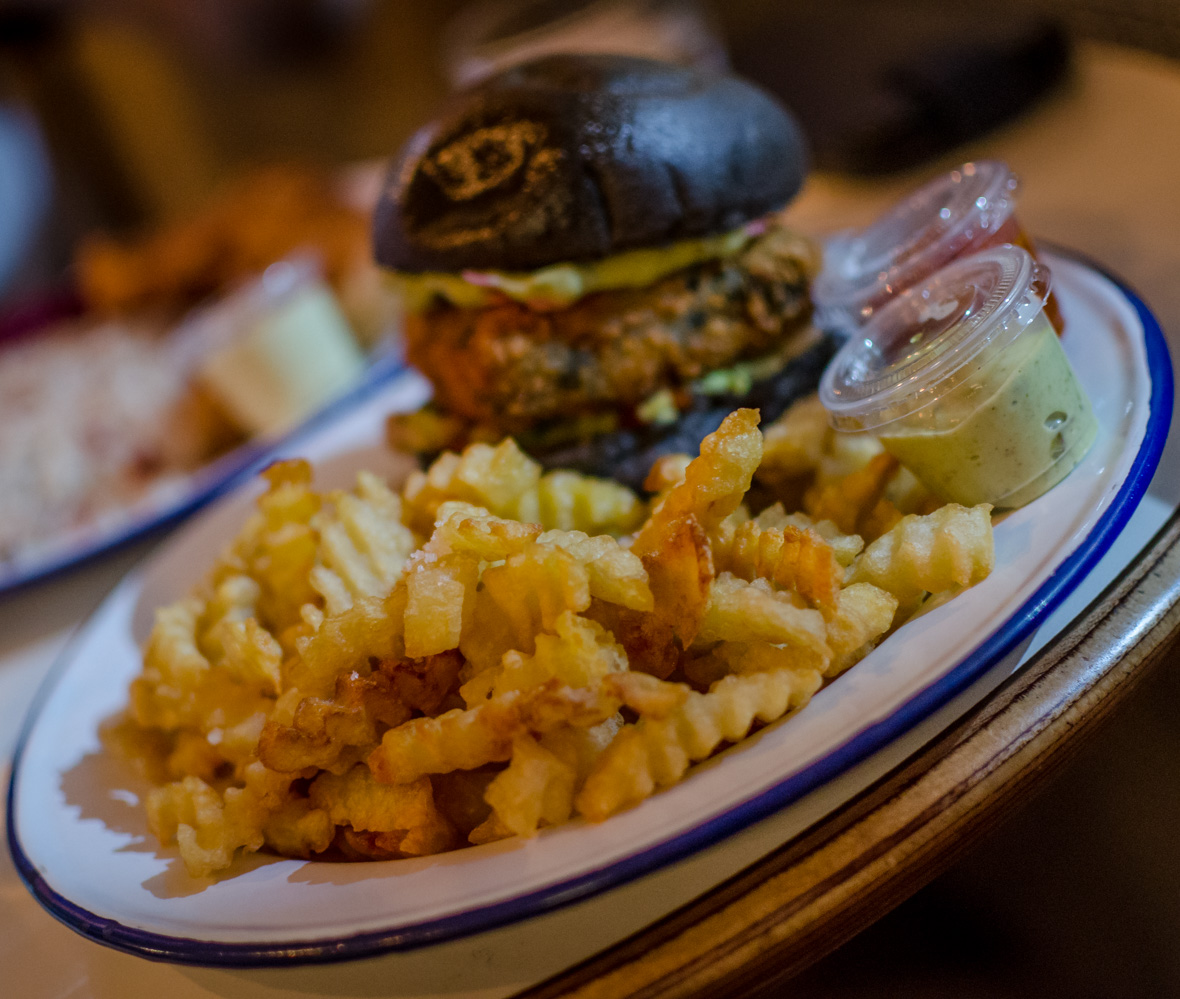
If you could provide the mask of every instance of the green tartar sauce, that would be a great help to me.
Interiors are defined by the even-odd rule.
[[[914,418],[905,418],[885,428],[880,438],[885,447],[942,499],[967,505],[988,502],[1003,509],[1023,506],[1063,479],[1084,457],[1096,437],[1097,424],[1089,402],[1076,378],[1053,327],[1043,313],[975,377],[965,381]]]

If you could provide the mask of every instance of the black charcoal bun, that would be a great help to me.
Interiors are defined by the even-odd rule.
[[[655,61],[614,55],[554,55],[515,67],[458,96],[448,112],[413,136],[392,168],[374,218],[375,255],[381,265],[408,272],[489,269],[527,271],[560,261],[586,261],[621,251],[725,232],[784,206],[802,185],[806,167],[804,143],[796,122],[776,100],[745,80]]]

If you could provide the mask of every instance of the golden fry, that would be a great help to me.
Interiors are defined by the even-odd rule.
[[[971,586],[987,577],[994,564],[994,544],[990,515],[991,506],[985,503],[970,509],[950,503],[932,514],[924,516],[911,515],[904,518],[891,530],[868,546],[851,566],[847,583],[869,582],[891,593],[903,603],[924,593],[938,593],[959,587]]]
[[[884,496],[887,486],[899,468],[897,460],[887,453],[879,453],[862,468],[808,491],[804,500],[806,511],[815,520],[831,520],[842,533],[866,535],[865,523]]]
[[[821,679],[816,671],[783,670],[722,678],[707,694],[688,693],[681,705],[660,717],[647,715],[634,725],[624,727],[602,754],[575,799],[578,812],[597,822],[624,808],[642,801],[659,788],[679,781],[692,762],[707,758],[722,741],[736,742],[745,737],[754,721],[771,722],[790,710],[803,706],[818,687]]]

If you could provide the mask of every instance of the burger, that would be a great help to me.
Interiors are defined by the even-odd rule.
[[[835,344],[811,328],[809,286],[821,262],[816,246],[781,223],[779,214],[804,182],[807,153],[793,117],[764,91],[735,77],[639,58],[599,54],[550,56],[509,69],[460,95],[440,117],[413,136],[390,170],[373,222],[376,261],[392,272],[407,309],[406,356],[435,386],[429,408],[391,422],[393,442],[423,453],[511,435],[544,465],[610,475],[639,486],[656,456],[675,451],[691,452],[738,405],[756,405],[771,420],[799,395],[813,390]]]

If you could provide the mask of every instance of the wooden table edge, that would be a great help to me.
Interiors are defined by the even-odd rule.
[[[1130,566],[1061,635],[973,709],[849,803],[697,900],[596,956],[520,994],[519,999],[605,999],[624,996],[645,999],[731,995],[786,979],[826,955],[933,879],[1025,799],[1032,788],[1071,759],[1084,742],[1165,655],[1180,631],[1180,515],[1178,511]]]

